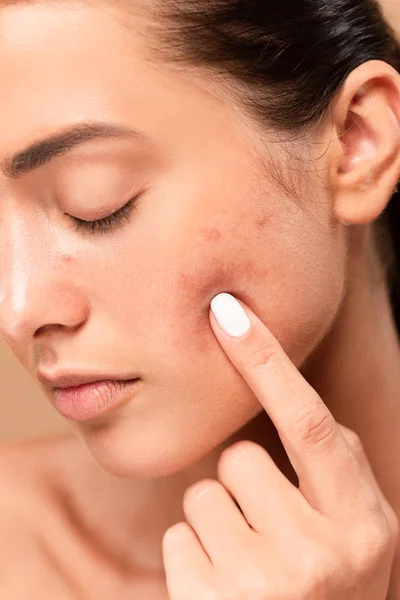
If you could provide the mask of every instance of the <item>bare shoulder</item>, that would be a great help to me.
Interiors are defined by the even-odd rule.
[[[13,505],[17,502],[27,504],[28,499],[33,495],[50,498],[56,491],[65,490],[70,486],[74,468],[78,469],[82,463],[78,460],[85,454],[80,441],[72,432],[49,437],[35,438],[17,441],[6,441],[0,442],[0,505]]]
[[[96,538],[86,535],[85,514],[81,507],[88,504],[87,484],[93,465],[81,440],[73,434],[64,435],[0,444],[0,597],[12,600],[71,600],[82,598],[101,600],[119,597],[114,591],[121,585],[113,565],[109,565],[96,546]]]
[[[66,432],[54,435],[39,437],[35,437],[17,440],[4,440],[0,441],[0,458],[1,466],[6,465],[8,460],[15,460],[30,463],[32,464],[39,457],[43,458],[40,462],[44,467],[52,462],[54,458],[58,457],[68,448],[70,448],[78,443],[77,437],[71,432]]]
[[[137,579],[135,570],[131,575],[127,570],[125,555],[108,543],[108,523],[113,520],[103,515],[114,515],[126,502],[119,495],[118,481],[99,468],[78,436],[72,433],[38,439],[31,439],[9,443],[0,441],[0,598],[11,600],[75,600],[80,597],[89,600],[123,599],[132,597],[132,587]]]

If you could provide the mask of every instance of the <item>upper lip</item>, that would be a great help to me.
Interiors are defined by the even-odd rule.
[[[69,372],[46,373],[43,371],[37,371],[37,379],[43,384],[49,387],[56,388],[64,388],[80,386],[81,385],[95,382],[116,380],[125,381],[139,378],[135,375],[127,376],[116,375],[101,373],[78,373],[69,371]]]

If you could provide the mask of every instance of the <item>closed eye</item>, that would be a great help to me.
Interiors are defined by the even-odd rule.
[[[125,222],[129,222],[133,212],[136,208],[135,203],[139,196],[135,196],[128,201],[123,207],[114,213],[102,219],[91,221],[87,221],[68,215],[73,222],[72,226],[76,232],[84,230],[92,234],[99,232],[101,233],[105,233],[110,230],[121,226]]]

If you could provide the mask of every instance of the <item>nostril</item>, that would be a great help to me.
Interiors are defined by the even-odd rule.
[[[37,337],[46,333],[47,333],[48,330],[52,331],[54,330],[58,331],[57,330],[64,327],[63,325],[59,324],[47,324],[42,326],[37,329],[33,337]]]

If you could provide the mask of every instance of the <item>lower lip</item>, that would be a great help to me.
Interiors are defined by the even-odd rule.
[[[57,410],[65,417],[73,420],[80,421],[89,420],[97,417],[122,404],[137,387],[141,379],[135,379],[126,381],[101,381],[68,388],[55,388],[53,391],[53,402]]]

